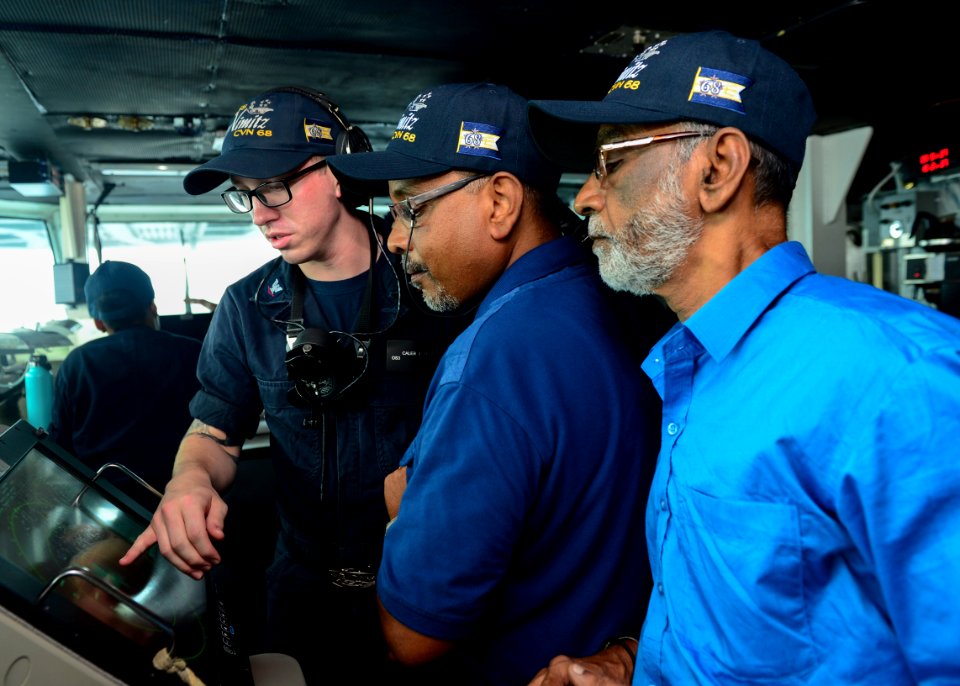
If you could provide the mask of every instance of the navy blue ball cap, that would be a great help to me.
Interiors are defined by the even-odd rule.
[[[274,89],[257,96],[241,104],[227,130],[220,155],[191,171],[184,178],[183,185],[188,194],[197,195],[214,190],[234,175],[254,179],[269,179],[293,170],[313,156],[326,156],[335,154],[337,139],[344,129],[330,111],[315,99],[305,94]]]
[[[780,156],[798,172],[803,160],[806,140],[816,119],[816,115],[809,90],[799,75],[783,60],[752,40],[740,38],[723,31],[709,31],[674,36],[649,46],[632,60],[616,80],[601,102],[533,100],[528,108],[535,142],[547,156],[566,167],[585,171],[591,167],[597,127],[603,124],[649,124],[691,120],[723,127],[734,127]]]
[[[87,279],[84,285],[85,297],[91,317],[104,321],[119,321],[145,315],[147,308],[154,299],[155,295],[150,278],[144,271],[135,265],[126,262],[109,260],[102,263]]]
[[[555,191],[559,183],[561,170],[542,155],[532,140],[529,130],[526,99],[504,86],[485,83],[459,83],[435,86],[420,93],[409,103],[385,150],[359,155],[337,155],[327,160],[336,173],[383,193],[386,181],[428,177],[454,170],[464,170],[490,174],[499,171],[511,172],[527,185],[547,191]]]

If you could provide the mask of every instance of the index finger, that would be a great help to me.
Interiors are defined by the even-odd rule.
[[[148,526],[137,538],[119,561],[120,566],[130,565],[136,559],[158,541],[153,528]]]

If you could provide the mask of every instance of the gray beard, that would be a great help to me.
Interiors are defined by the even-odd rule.
[[[661,178],[655,195],[645,208],[638,209],[615,236],[611,236],[599,216],[591,215],[589,222],[590,237],[601,237],[607,240],[593,244],[593,251],[598,257],[601,279],[613,289],[640,295],[653,294],[668,281],[686,258],[692,245],[699,239],[703,231],[703,219],[685,214],[684,199],[679,181],[679,167],[668,169]]]
[[[432,310],[438,312],[448,312],[456,310],[460,307],[460,302],[454,297],[447,292],[444,288],[434,281],[435,289],[433,293],[427,293],[421,289],[421,293],[424,299],[425,304]]]
[[[430,280],[434,286],[433,293],[428,293],[422,289],[419,285],[409,284],[414,288],[419,290],[424,300],[425,305],[430,309],[437,312],[448,312],[453,311],[459,308],[461,304],[459,300],[453,296],[440,284],[430,276]],[[424,272],[429,276],[429,272],[425,267],[419,263],[409,263],[404,256],[403,264],[405,272],[412,267],[415,271]]]

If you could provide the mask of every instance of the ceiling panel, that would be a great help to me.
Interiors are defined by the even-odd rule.
[[[445,81],[487,80],[506,84],[529,98],[599,98],[641,44],[632,37],[720,28],[757,39],[789,61],[809,83],[818,106],[818,134],[871,124],[877,130],[852,193],[879,181],[892,161],[920,144],[952,132],[960,100],[955,78],[956,52],[949,35],[937,33],[953,24],[943,3],[915,2],[908,5],[871,1],[767,3],[759,12],[754,4],[608,2],[571,11],[556,2],[490,2],[482,4],[429,0],[400,4],[385,0],[194,0],[187,2],[144,0],[71,0],[36,3],[0,2],[0,139],[1,153],[13,159],[47,157],[90,186],[88,196],[96,197],[105,183],[98,170],[115,161],[195,164],[215,154],[213,144],[241,102],[274,85],[306,85],[323,91],[340,103],[347,117],[366,130],[376,148],[383,147],[407,101],[422,88]],[[187,198],[177,178],[155,179],[145,188],[142,178],[119,179],[106,203],[135,202],[157,189],[164,198],[200,203],[218,202],[216,197]],[[105,128],[85,130],[67,122],[80,115],[103,117]],[[138,115],[153,126],[137,133],[122,126]],[[0,179],[0,198],[20,197]]]

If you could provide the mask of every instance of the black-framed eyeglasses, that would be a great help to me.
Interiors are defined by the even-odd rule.
[[[601,145],[597,149],[595,153],[595,164],[593,172],[598,181],[602,184],[608,173],[606,156],[609,152],[631,148],[643,147],[661,142],[693,137],[700,137],[712,135],[712,133],[702,132],[682,131],[654,135],[641,138],[622,141]]]
[[[327,163],[326,159],[279,179],[265,182],[250,190],[232,188],[225,191],[221,194],[222,199],[230,210],[236,213],[249,213],[253,208],[253,198],[256,197],[265,207],[277,207],[288,203],[292,198],[290,186],[294,181],[313,171],[323,168]]]
[[[426,203],[463,188],[470,183],[487,175],[481,174],[463,178],[446,185],[440,186],[397,203],[389,204],[390,214],[394,220],[401,219],[411,228],[419,210]]]

